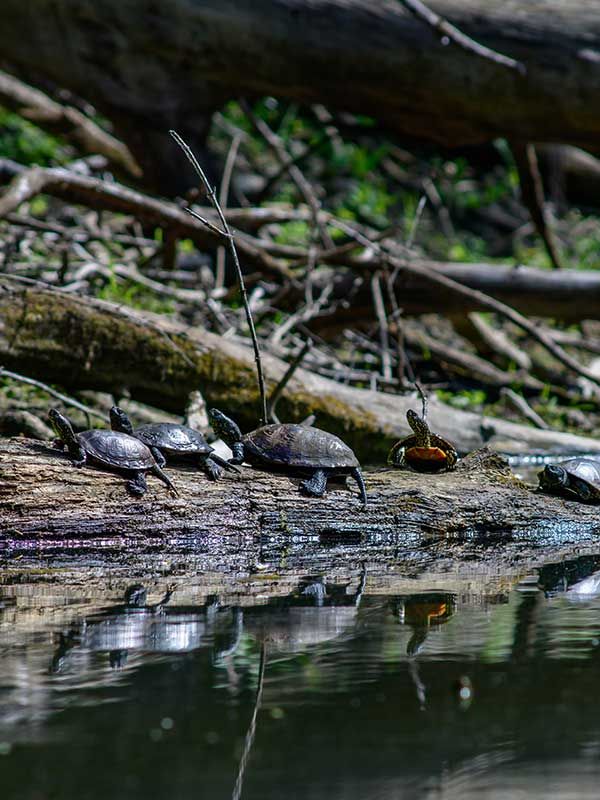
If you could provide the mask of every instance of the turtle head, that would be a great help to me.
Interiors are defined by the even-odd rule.
[[[236,423],[220,411],[216,409],[209,409],[208,414],[209,420],[213,429],[219,438],[220,438],[230,447],[236,443],[241,442],[242,438],[242,433]]]
[[[115,431],[128,434],[133,436],[133,426],[127,414],[122,409],[117,406],[113,406],[110,410],[110,422],[112,430]]]
[[[413,410],[409,409],[406,414],[408,423],[418,440],[419,446],[429,446],[430,438],[430,430],[426,421]]]
[[[48,413],[50,423],[57,437],[67,445],[76,442],[76,437],[72,425],[66,416],[65,416],[55,408],[51,408]]]
[[[544,488],[551,491],[553,490],[565,488],[568,478],[566,470],[562,466],[550,464],[545,467],[538,475],[540,487]]]

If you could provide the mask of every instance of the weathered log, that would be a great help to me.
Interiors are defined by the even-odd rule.
[[[240,94],[280,96],[370,114],[402,134],[452,145],[473,144],[502,136],[521,141],[561,141],[596,149],[599,126],[596,97],[600,66],[595,42],[599,34],[598,14],[587,0],[487,3],[477,0],[436,0],[431,7],[475,40],[526,64],[526,76],[450,44],[445,48],[431,28],[391,0],[375,3],[369,0],[176,0],[162,5],[145,0],[99,0],[92,5],[76,0],[57,2],[4,0],[0,42],[1,52],[31,79],[41,74],[91,100],[118,125],[119,132],[143,166],[148,180],[166,193],[180,188],[185,165],[165,132],[175,126],[195,150],[201,141],[209,113],[229,98]]]
[[[194,468],[169,468],[169,473],[180,494],[176,498],[150,476],[148,493],[141,499],[133,499],[127,493],[123,477],[88,467],[73,468],[67,456],[46,443],[21,439],[0,439],[0,535],[3,548],[52,547],[66,540],[88,549],[108,539],[150,544],[189,540],[197,548],[218,537],[224,544],[224,553],[260,541],[264,552],[300,538],[316,546],[374,540],[415,548],[432,538],[461,540],[475,536],[543,544],[587,536],[600,531],[596,507],[551,497],[532,491],[512,475],[504,460],[484,448],[465,458],[454,472],[431,476],[390,468],[366,473],[369,504],[362,513],[356,489],[330,484],[325,498],[306,498],[298,492],[298,479],[247,468],[213,483]]]
[[[600,312],[600,275],[597,271],[580,270],[545,270],[522,266],[509,266],[486,263],[462,263],[436,262],[415,258],[412,263],[431,269],[472,289],[480,291],[526,315],[545,317],[575,322],[585,319],[598,319]],[[486,310],[468,297],[460,296],[441,287],[432,287],[424,278],[403,271],[398,277],[395,284],[398,300],[405,314],[414,315],[435,312],[451,315]],[[374,320],[374,314],[370,288],[368,282],[356,289],[355,272],[341,271],[315,276],[316,285],[333,283],[332,299],[351,297],[353,302],[346,308],[340,307],[335,315],[316,316],[310,325],[321,333],[338,331],[349,324]],[[358,260],[350,262],[354,269],[364,270],[371,265]],[[296,290],[290,293],[290,301],[295,300],[300,293]]]
[[[222,407],[235,416],[244,429],[255,427],[258,414],[258,392],[252,352],[245,344],[172,321],[164,316],[131,310],[106,302],[78,297],[31,283],[0,276],[0,363],[18,372],[69,388],[107,391],[119,396],[127,392],[137,400],[182,414],[191,391],[200,389],[208,404]],[[413,396],[399,396],[346,386],[299,368],[279,400],[278,413],[281,419],[300,420],[315,413],[318,426],[341,435],[363,460],[382,464],[392,443],[407,434],[406,411],[420,402]],[[511,453],[552,452],[560,453],[600,452],[600,441],[569,434],[538,430],[502,420],[453,409],[431,397],[429,421],[440,434],[454,441],[462,453],[489,444],[498,450]],[[271,391],[288,367],[282,360],[264,353],[263,358],[268,387]]]

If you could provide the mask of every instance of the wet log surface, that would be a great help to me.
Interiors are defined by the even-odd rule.
[[[369,508],[361,513],[356,488],[332,483],[324,499],[305,498],[298,493],[297,480],[244,467],[241,476],[227,475],[216,484],[191,468],[170,468],[170,474],[180,493],[176,498],[151,476],[148,491],[142,500],[129,497],[121,476],[90,468],[74,469],[65,454],[35,440],[0,439],[0,558],[14,567],[16,558],[37,556],[52,560],[69,554],[93,560],[103,553],[125,560],[135,554],[174,554],[169,563],[194,563],[194,570],[235,576],[268,573],[355,569],[367,561],[381,573],[394,572],[415,576],[433,567],[447,574],[516,572],[542,560],[593,551],[599,546],[600,518],[597,507],[540,494],[516,479],[500,457],[484,449],[464,459],[453,473],[433,476],[383,468],[366,472]]]

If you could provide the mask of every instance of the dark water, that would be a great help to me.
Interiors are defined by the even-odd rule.
[[[123,584],[101,570],[37,571],[34,564],[5,573],[0,584],[0,783],[3,798],[145,799],[230,798],[333,800],[416,798],[598,798],[600,789],[600,558],[594,555],[542,567],[523,576],[471,584],[449,575],[447,591],[438,576],[432,591],[426,578],[404,579],[402,591],[389,593],[394,584],[360,567],[349,577],[294,576],[286,586],[263,575],[261,585],[233,575],[225,600],[210,593],[210,580],[195,575],[196,595],[181,581],[169,598],[166,581],[149,574],[144,584],[149,592],[131,591],[123,601]]]

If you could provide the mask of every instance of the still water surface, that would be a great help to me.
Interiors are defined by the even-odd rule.
[[[599,798],[600,782],[600,557],[589,556],[563,564],[548,565],[498,591],[433,591],[421,580],[415,592],[382,594],[363,567],[350,580],[326,582],[317,575],[304,576],[282,597],[265,592],[220,599],[209,594],[191,605],[180,584],[170,592],[150,581],[117,597],[109,581],[89,592],[84,571],[77,576],[67,598],[55,577],[16,574],[0,583],[0,789],[2,798],[30,800],[226,798],[328,800],[383,800],[401,798]],[[98,603],[105,584],[107,601]]]

